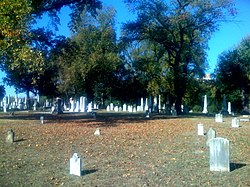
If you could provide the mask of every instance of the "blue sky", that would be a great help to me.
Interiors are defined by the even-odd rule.
[[[235,5],[238,11],[237,15],[234,22],[229,22],[221,24],[219,30],[214,33],[209,43],[209,49],[207,52],[207,58],[209,66],[208,73],[212,73],[216,67],[218,55],[224,51],[229,50],[238,45],[243,38],[250,34],[250,13],[249,9],[250,5],[250,0],[235,0],[236,4]],[[122,24],[128,21],[133,19],[133,15],[129,12],[128,8],[123,2],[123,0],[102,0],[103,4],[109,6],[113,6],[117,11],[116,19],[117,23],[116,27],[119,35],[119,29]],[[55,33],[59,35],[70,36],[70,31],[68,27],[68,23],[70,19],[69,14],[69,8],[65,8],[61,10],[60,19],[61,17],[61,25],[59,26],[59,30]],[[46,17],[39,21],[37,25],[50,28],[51,26]],[[7,86],[5,86],[7,95],[14,95],[14,89]],[[4,74],[0,72],[0,78],[4,76]]]

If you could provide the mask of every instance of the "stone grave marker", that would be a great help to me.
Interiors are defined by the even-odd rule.
[[[108,105],[106,109],[106,111],[110,111],[110,106]]]
[[[202,135],[203,137],[204,133],[204,125],[203,124],[199,124],[197,125],[198,135]]]
[[[238,128],[239,127],[239,123],[240,123],[238,119],[236,117],[232,119],[231,127],[232,126],[234,128]]]
[[[210,171],[230,171],[230,165],[229,161],[230,153],[229,146],[229,142],[227,139],[218,137],[219,138],[214,138],[210,140],[209,144],[210,160],[209,159],[210,167]]]
[[[98,127],[94,133],[95,136],[100,136],[101,135],[101,131]]]
[[[250,116],[248,115],[244,115],[240,118],[240,122],[249,122],[250,120]]]
[[[44,124],[44,116],[40,116],[40,120],[41,124]]]
[[[150,118],[150,114],[149,110],[146,110],[146,118]]]
[[[72,157],[70,159],[70,174],[77,175],[77,176],[81,176],[82,162],[81,158],[79,157],[77,153],[74,153]]]
[[[206,135],[207,137],[206,145],[209,146],[209,143],[211,139],[216,138],[216,132],[213,128],[209,128],[209,129]]]
[[[223,123],[223,115],[221,114],[216,114],[215,117],[215,122],[219,123]]]
[[[122,108],[123,112],[126,112],[127,108],[126,104],[123,104],[123,110]]]
[[[118,112],[119,110],[118,106],[115,106],[114,109],[115,112]]]
[[[204,102],[203,111],[202,112],[206,114],[208,113],[207,106],[208,105],[207,102],[207,95],[205,95],[204,98]]]
[[[13,143],[14,142],[14,138],[15,134],[13,130],[14,129],[10,129],[7,131],[6,142],[7,143]]]

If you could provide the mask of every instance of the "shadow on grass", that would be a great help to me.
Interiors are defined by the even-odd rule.
[[[230,163],[230,171],[235,171],[233,170],[239,169],[247,165],[243,163]]]
[[[88,170],[85,170],[81,171],[81,174],[82,176],[94,173],[98,171],[97,169],[92,169]]]
[[[28,139],[20,138],[22,139],[18,139],[13,142],[19,142],[26,141]]]

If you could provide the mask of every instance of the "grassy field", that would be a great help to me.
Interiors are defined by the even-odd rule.
[[[242,122],[239,128],[231,128],[232,117],[227,117],[223,123],[214,123],[214,117],[191,115],[174,118],[170,116],[156,115],[149,119],[145,119],[144,114],[116,113],[111,114],[98,112],[97,119],[93,119],[87,114],[66,114],[58,115],[44,114],[45,122],[42,126],[40,120],[41,113],[26,113],[18,113],[14,116],[0,114],[0,131],[1,135],[0,144],[0,186],[19,186],[92,186],[231,186],[250,186],[250,122]],[[206,131],[211,127],[215,129],[218,137],[223,137],[230,140],[230,172],[210,172],[209,167],[209,150],[206,146],[206,136],[197,136],[197,123],[203,123]],[[81,177],[69,175],[69,159],[76,151],[83,160],[83,169]],[[5,144],[6,131],[11,128],[15,131],[15,142],[11,144]],[[94,136],[95,128],[101,128],[101,136]]]

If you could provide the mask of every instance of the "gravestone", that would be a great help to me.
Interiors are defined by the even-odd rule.
[[[81,158],[79,157],[77,153],[74,153],[72,157],[70,159],[70,174],[77,175],[77,176],[81,176],[82,162]]]
[[[81,96],[80,99],[80,110],[81,112],[85,112],[86,110],[86,97]]]
[[[76,101],[76,106],[74,110],[74,112],[80,112],[80,105],[79,101]]]
[[[140,111],[143,111],[144,110],[143,106],[144,108],[144,99],[142,97],[141,100]]]
[[[205,95],[204,98],[204,104],[203,109],[203,113],[207,114],[208,113],[207,106],[207,95]]]
[[[216,132],[213,128],[209,128],[209,129],[206,135],[207,137],[206,145],[209,146],[209,143],[211,139],[216,138]]]
[[[75,102],[73,98],[70,98],[70,110],[68,111],[73,112],[74,112],[75,106]]]
[[[114,109],[114,104],[112,103],[110,103],[110,110],[113,111]]]
[[[94,133],[94,135],[99,136],[101,135],[101,131],[98,127]]]
[[[221,114],[216,114],[215,117],[215,122],[219,123],[223,123],[223,115]]]
[[[250,120],[250,116],[248,115],[244,115],[240,118],[240,122],[249,122]]]
[[[240,123],[238,119],[236,117],[232,119],[231,127],[232,126],[234,128],[238,128],[239,127],[239,123]]]
[[[62,114],[63,113],[62,106],[62,99],[58,98],[57,97],[55,103],[54,101],[54,106],[52,108],[52,113],[58,114]]]
[[[203,124],[199,124],[197,125],[198,135],[202,135],[203,137],[204,133],[204,125]]]
[[[35,98],[33,106],[33,110],[36,111],[37,110],[37,106],[38,104],[36,99]]]
[[[149,109],[148,104],[148,98],[146,98],[145,105],[145,106],[144,110],[147,111]]]
[[[40,120],[41,124],[44,124],[44,116],[40,116]]]
[[[127,108],[126,104],[123,104],[123,112],[126,112]]]
[[[230,165],[229,158],[230,160],[229,142],[227,139],[217,137],[219,138],[214,138],[210,140],[209,144],[210,160],[209,159],[210,167],[210,171],[230,171]]]
[[[232,113],[231,104],[231,102],[228,102],[228,112],[231,116]]]
[[[115,106],[114,109],[115,112],[118,112],[119,110],[118,106]]]
[[[6,143],[13,143],[14,141],[14,137],[15,135],[13,129],[9,129],[7,132],[6,141]]]
[[[146,110],[146,118],[150,118],[150,114],[149,110]]]
[[[91,101],[88,105],[87,112],[92,112],[92,103]]]
[[[106,111],[110,111],[110,106],[108,105],[106,109]]]

